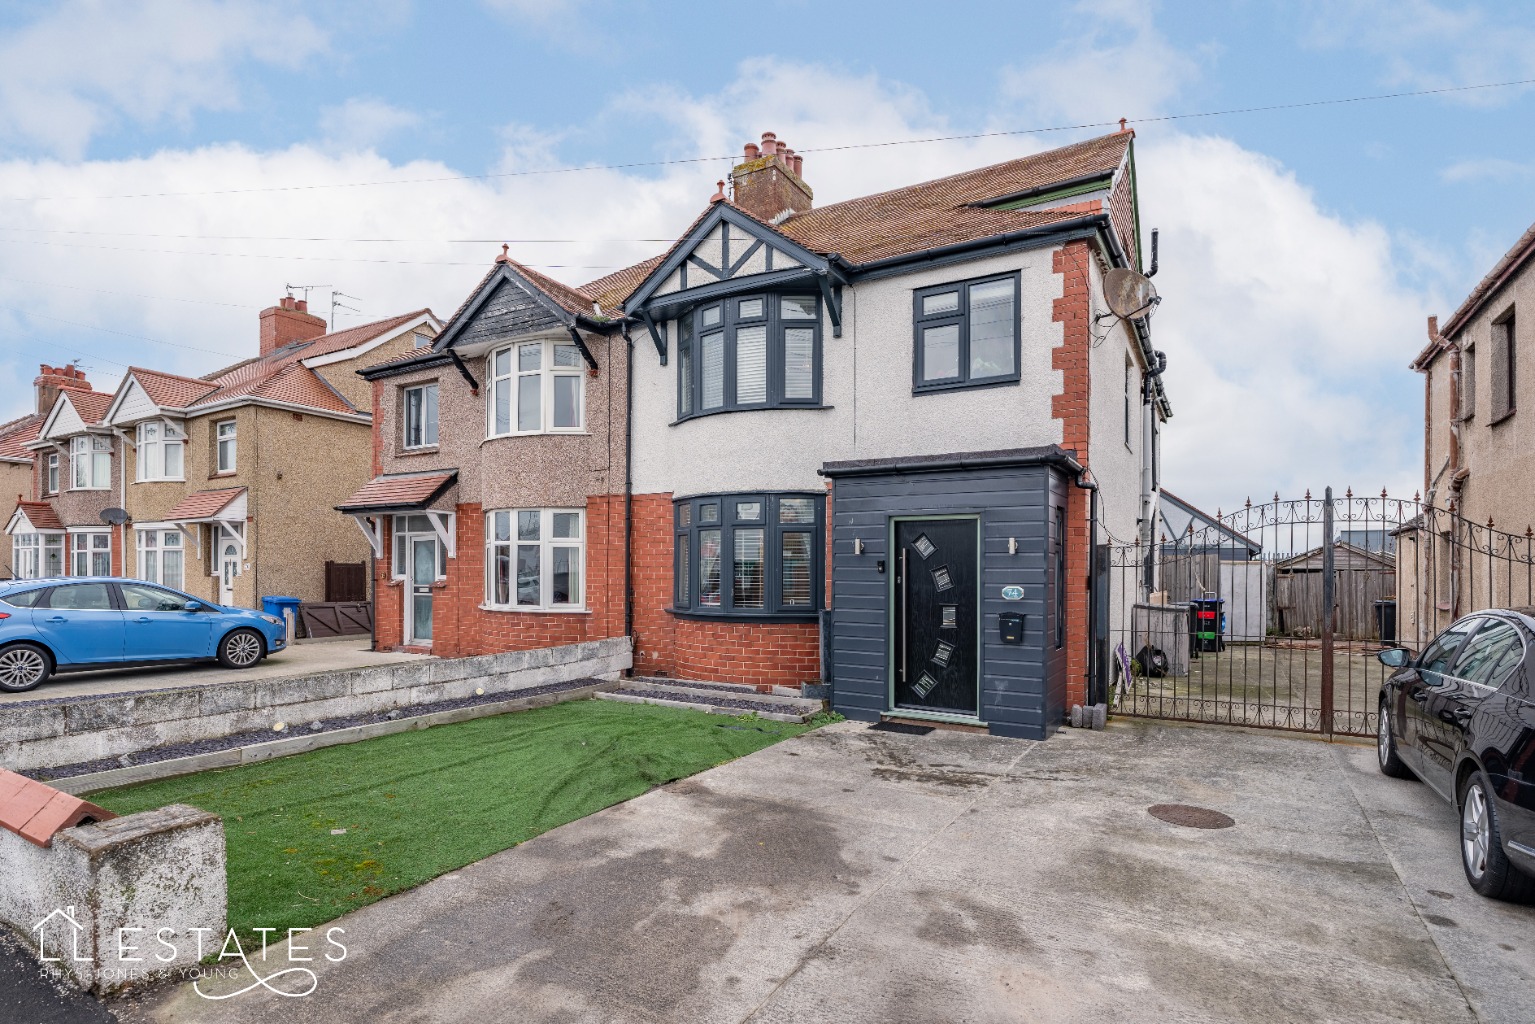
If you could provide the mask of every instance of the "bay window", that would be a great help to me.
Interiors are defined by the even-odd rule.
[[[767,294],[730,298],[703,306],[678,318],[678,419],[697,415],[756,408],[813,407],[820,404],[821,338],[819,296]]]
[[[178,590],[184,587],[184,546],[182,533],[176,529],[137,529],[138,578]]]
[[[824,493],[765,493],[704,496],[680,500],[675,505],[673,610],[693,614],[738,617],[771,616],[813,616],[821,606],[824,553]]]
[[[579,350],[574,344],[551,341],[524,342],[493,351],[487,359],[488,379],[488,437],[555,432],[579,432],[583,425],[584,362]]]
[[[539,611],[584,608],[584,511],[572,509],[523,509],[486,512],[486,584],[485,603],[489,608]]]
[[[914,294],[914,391],[941,390],[1019,381],[1019,364],[1021,338],[1019,312],[1020,275],[1015,273],[918,289]]]
[[[216,461],[216,472],[220,474],[232,474],[237,470],[237,420],[230,419],[216,422],[215,427]]]
[[[162,421],[150,421],[139,424],[136,431],[137,447],[136,480],[141,482],[156,481],[179,481],[183,479],[184,433]]]
[[[109,532],[78,532],[70,534],[71,567],[70,574],[74,576],[111,576],[111,536]]]
[[[405,388],[403,395],[403,445],[405,449],[432,447],[438,445],[438,384],[432,383]]]
[[[111,438],[92,435],[81,435],[71,439],[70,446],[71,458],[72,490],[109,489],[111,485]]]

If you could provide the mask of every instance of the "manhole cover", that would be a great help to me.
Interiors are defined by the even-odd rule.
[[[1147,808],[1150,814],[1158,819],[1180,826],[1205,829],[1220,829],[1234,826],[1234,819],[1223,813],[1212,809],[1189,805],[1177,804],[1158,804]]]

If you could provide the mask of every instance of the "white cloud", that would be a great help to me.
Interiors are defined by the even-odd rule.
[[[1103,123],[1119,117],[1145,117],[1162,112],[1166,103],[1199,74],[1198,62],[1171,44],[1155,27],[1152,16],[1154,8],[1134,0],[1082,0],[1073,7],[1073,16],[1092,26],[1084,34],[1061,41],[1047,57],[1026,66],[1005,68],[1002,80],[1004,95],[1036,117],[1064,119],[1073,123]]]
[[[1526,163],[1500,158],[1480,158],[1459,161],[1440,171],[1441,180],[1452,183],[1479,181],[1514,181],[1535,177],[1535,163]]]
[[[1427,0],[1311,0],[1312,18],[1302,40],[1322,49],[1360,49],[1381,59],[1384,81],[1417,89],[1436,89],[1535,78],[1535,32],[1509,23],[1506,10],[1490,14],[1479,4],[1452,7]],[[1497,106],[1529,91],[1527,87],[1475,90],[1445,95],[1448,101],[1473,106]]]
[[[626,122],[644,145],[618,158],[719,153],[721,162],[361,188],[309,189],[171,198],[5,204],[8,227],[0,231],[0,305],[194,346],[180,349],[79,330],[0,309],[0,374],[29,381],[38,363],[82,355],[101,384],[121,370],[111,362],[142,361],[184,373],[203,373],[254,350],[257,310],[280,297],[284,283],[322,282],[361,297],[367,319],[427,304],[449,315],[499,251],[498,239],[514,240],[513,254],[575,284],[659,252],[661,244],[604,240],[674,237],[701,209],[741,143],[769,128],[798,150],[968,131],[934,111],[921,93],[878,77],[766,59],[743,63],[734,80],[712,96],[648,90],[621,95],[598,122]],[[1153,324],[1155,344],[1169,353],[1168,387],[1176,414],[1168,432],[1164,475],[1169,487],[1196,503],[1229,507],[1247,496],[1325,486],[1409,490],[1420,477],[1421,384],[1404,366],[1421,345],[1423,317],[1450,304],[1403,281],[1414,255],[1380,226],[1332,214],[1279,163],[1220,138],[1143,133],[1137,149],[1144,226],[1162,228],[1161,307]],[[394,164],[375,153],[300,146],[273,152],[216,146],[127,160],[74,163],[17,159],[0,163],[0,196],[84,196],[445,177],[460,172],[434,161]],[[807,154],[806,174],[822,204],[1034,152],[1046,143],[1031,136]],[[514,125],[507,129],[501,170],[518,171],[550,166],[563,141]],[[405,240],[397,243],[269,241],[209,238],[219,234]],[[0,416],[19,412],[29,398],[12,388]],[[577,245],[515,244],[534,238],[584,239]],[[197,240],[135,237],[130,233],[205,235]],[[196,303],[132,297],[173,295]],[[32,348],[30,338],[64,345]],[[487,239],[471,246],[446,239]]]
[[[399,133],[419,126],[422,120],[419,114],[371,97],[353,97],[338,105],[322,108],[319,119],[319,131],[327,147],[344,151],[372,150]]]
[[[18,31],[10,32],[0,46],[0,135],[12,139],[11,152],[22,144],[66,157],[78,157],[94,137],[123,118],[144,125],[187,121],[194,111],[228,109],[238,106],[240,94],[235,68],[248,59],[292,68],[325,48],[325,37],[307,16],[289,12],[284,5],[256,0],[168,0],[139,4],[114,3],[109,0],[72,0],[49,7],[48,13]]]

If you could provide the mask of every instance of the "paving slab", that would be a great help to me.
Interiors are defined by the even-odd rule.
[[[420,1022],[513,1019],[526,1022],[975,1021],[1516,1021],[1534,1004],[1535,908],[1499,906],[1474,895],[1458,877],[1453,816],[1427,788],[1374,773],[1371,749],[1251,731],[1130,722],[1099,732],[1065,732],[1043,743],[950,733],[918,736],[873,732],[858,722],[830,726],[654,791],[340,919],[349,953],[342,963],[314,962],[316,990],[290,1000],[259,990],[211,1003],[184,986],[162,990],[120,1011],[134,1021]],[[1187,829],[1149,815],[1152,803],[1193,803],[1231,815],[1231,829]]]

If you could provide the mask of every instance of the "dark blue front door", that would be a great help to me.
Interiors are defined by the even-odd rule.
[[[897,521],[895,525],[894,608],[894,708],[972,716],[978,716],[978,520],[971,518]]]

